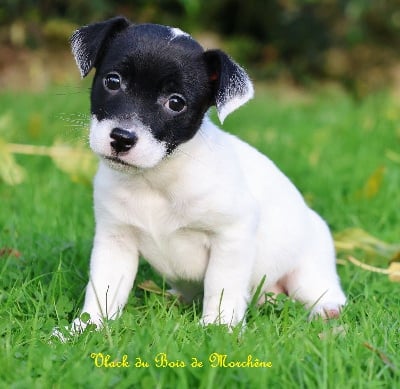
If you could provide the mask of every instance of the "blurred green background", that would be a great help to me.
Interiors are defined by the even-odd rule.
[[[194,35],[207,48],[222,47],[239,62],[245,65],[254,79],[261,80],[281,79],[303,85],[318,81],[333,81],[341,84],[358,98],[381,88],[400,84],[399,46],[400,40],[400,1],[396,0],[218,0],[207,1],[197,0],[116,0],[0,0],[0,89],[29,88],[40,89],[51,83],[64,83],[70,80],[72,63],[68,50],[68,37],[76,27],[119,14],[123,14],[135,22],[151,22],[178,26]]]

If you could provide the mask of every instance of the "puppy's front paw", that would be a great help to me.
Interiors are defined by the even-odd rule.
[[[245,299],[243,298],[230,299],[222,297],[222,300],[220,296],[212,298],[208,298],[205,302],[203,310],[203,314],[201,320],[201,324],[204,326],[212,324],[221,325],[226,325],[230,329],[236,326],[242,322],[244,318],[246,307]]]
[[[72,325],[66,326],[63,328],[55,327],[52,332],[52,336],[58,339],[60,342],[65,343],[71,340],[73,337],[78,336],[84,332],[90,325],[94,329],[98,329],[100,325],[94,323],[90,320],[90,316],[85,314],[80,315],[82,316],[75,318],[71,324]]]
[[[214,314],[216,315],[203,315],[200,320],[200,322],[199,322],[201,326],[205,327],[209,325],[222,325],[224,324],[229,325],[229,323],[223,322],[222,322],[219,314]]]
[[[240,325],[239,334],[242,334],[246,328],[246,323],[245,319],[242,319],[242,320],[235,323],[230,322],[230,323],[225,322],[225,323],[221,322],[221,320],[211,320],[210,317],[202,317],[199,322],[200,325],[204,327],[211,325],[225,326],[228,332],[229,333],[233,333],[235,327],[236,329],[238,325],[239,327]]]

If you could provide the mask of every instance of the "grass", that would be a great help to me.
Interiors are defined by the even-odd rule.
[[[135,287],[122,317],[99,332],[88,332],[66,344],[51,340],[52,327],[67,325],[82,305],[93,231],[91,184],[84,180],[75,182],[46,157],[21,155],[15,158],[27,172],[25,181],[14,187],[0,182],[0,301],[0,387],[21,388],[117,387],[122,388],[208,388],[221,387],[244,388],[260,387],[309,388],[393,388],[400,384],[400,344],[399,285],[388,280],[386,276],[365,271],[351,265],[339,265],[339,271],[349,302],[340,319],[325,323],[320,320],[309,322],[306,313],[300,305],[280,295],[276,305],[267,304],[260,309],[250,306],[247,327],[243,334],[236,330],[231,334],[218,327],[201,328],[197,325],[201,312],[200,306],[183,306],[165,296],[149,293]],[[297,94],[274,88],[258,87],[258,98],[227,119],[224,128],[237,134],[267,154],[298,186],[311,206],[324,216],[335,233],[350,227],[358,227],[387,242],[400,242],[400,165],[398,159],[400,140],[400,104],[388,94],[381,94],[356,102],[342,92],[329,89]],[[65,87],[36,94],[17,94],[4,92],[0,94],[0,122],[7,116],[7,125],[0,126],[0,137],[14,143],[50,145],[59,137],[70,143],[83,142],[82,128],[87,124],[88,94],[86,89]],[[273,364],[268,368],[211,367],[209,359],[213,353],[227,354],[227,361],[246,361],[248,357]],[[130,367],[96,367],[92,353],[110,355],[110,362],[122,361],[125,354]],[[161,286],[163,281],[143,262],[138,275],[138,282],[153,279]],[[161,352],[166,354],[171,367],[158,367],[155,359]],[[191,362],[203,362],[203,367],[192,367]],[[150,367],[134,367],[141,362],[148,363]]]

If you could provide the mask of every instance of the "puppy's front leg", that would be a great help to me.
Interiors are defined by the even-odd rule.
[[[86,291],[85,302],[82,311],[90,314],[90,322],[100,327],[104,319],[115,319],[119,314],[126,303],[136,275],[138,266],[138,252],[132,231],[126,227],[107,226],[99,224],[96,231],[92,253],[90,267],[90,276]],[[81,330],[85,325],[78,317],[73,324],[74,330]]]
[[[209,262],[206,273],[204,284],[204,293],[202,323],[206,325],[214,323],[217,324],[225,324],[231,327],[236,325],[243,319],[248,303],[250,290],[249,283],[255,259],[255,234],[252,226],[240,225],[227,228],[223,232],[216,236],[212,243]]]

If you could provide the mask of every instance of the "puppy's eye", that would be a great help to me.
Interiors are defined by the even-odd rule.
[[[103,80],[104,82],[104,86],[108,89],[114,91],[119,90],[121,86],[121,80],[120,76],[116,73],[110,73],[106,75]]]
[[[164,106],[169,110],[174,112],[175,113],[179,113],[185,110],[186,106],[186,102],[184,98],[180,95],[174,94],[175,95],[171,95],[165,103]]]

